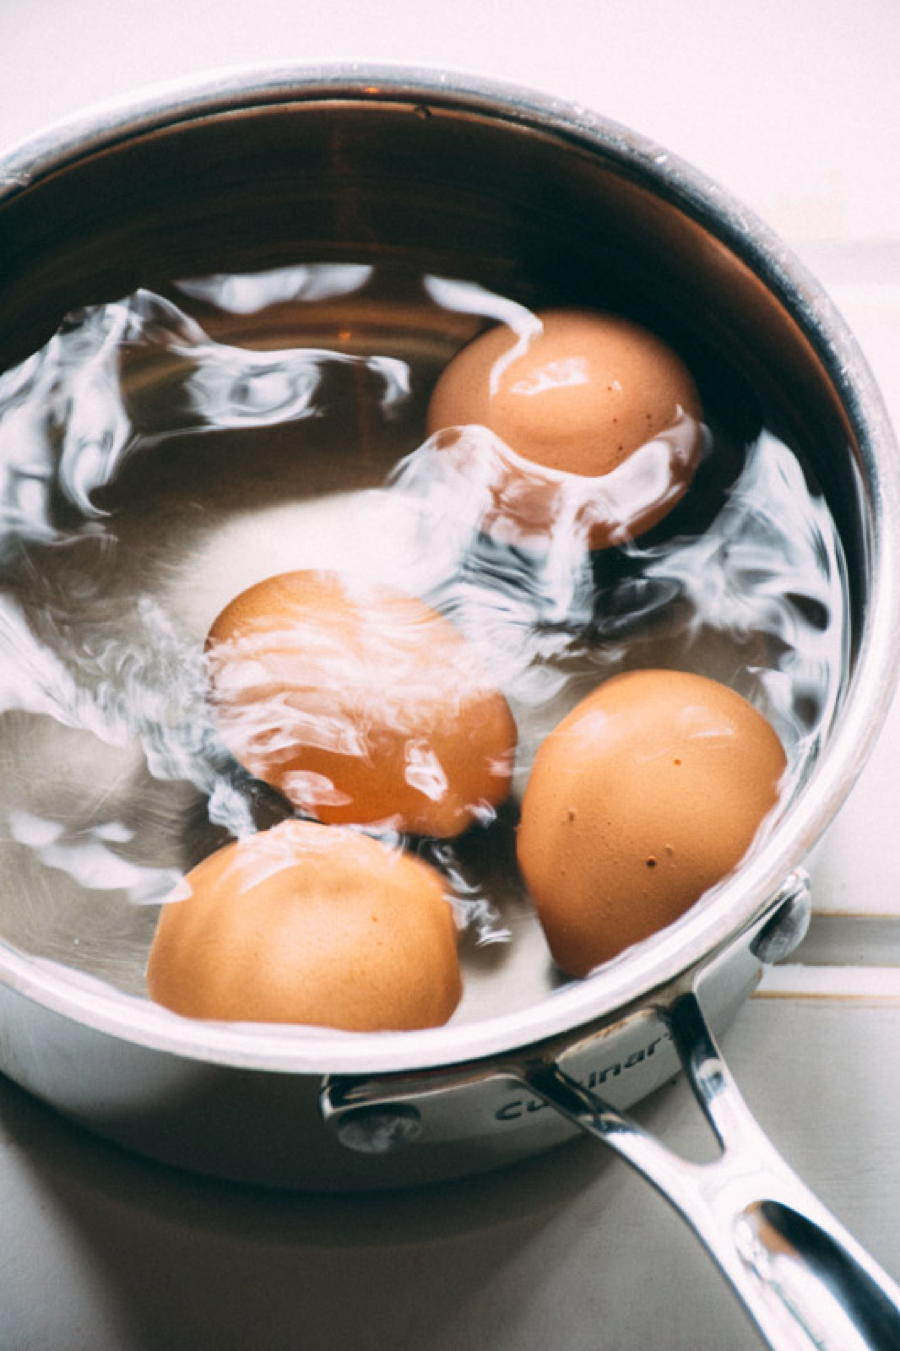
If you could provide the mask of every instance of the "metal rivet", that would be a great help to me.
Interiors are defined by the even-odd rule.
[[[375,1155],[388,1153],[409,1145],[418,1138],[422,1130],[421,1116],[416,1108],[407,1104],[393,1104],[386,1107],[378,1106],[362,1107],[345,1112],[335,1128],[338,1139],[343,1146],[356,1152]]]
[[[771,964],[784,959],[794,951],[808,932],[811,915],[811,891],[809,875],[801,869],[791,874],[781,892],[782,902],[750,944],[750,951],[764,963]]]

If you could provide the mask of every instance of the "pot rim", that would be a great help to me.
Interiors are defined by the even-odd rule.
[[[606,1019],[698,967],[753,922],[831,821],[865,763],[890,703],[900,646],[900,457],[882,397],[855,339],[822,287],[771,229],[716,183],[659,144],[573,102],[484,76],[426,68],[356,63],[230,67],[144,89],[136,96],[96,105],[76,118],[59,121],[0,156],[0,204],[80,160],[160,128],[269,106],[338,100],[425,106],[522,125],[604,156],[703,225],[749,267],[784,304],[815,349],[856,429],[869,490],[870,541],[864,623],[855,672],[835,727],[808,781],[761,845],[729,878],[674,924],[580,982],[563,987],[528,1008],[475,1021],[412,1032],[350,1033],[285,1025],[199,1022],[181,1017],[136,996],[129,996],[53,961],[30,956],[0,942],[0,981],[30,1000],[101,1033],[192,1060],[256,1069],[298,1073],[394,1073],[450,1065],[495,1056]]]

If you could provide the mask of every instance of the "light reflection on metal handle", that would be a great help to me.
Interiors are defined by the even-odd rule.
[[[519,1068],[520,1077],[531,1089],[587,1133],[597,1136],[646,1177],[687,1221],[731,1283],[768,1345],[778,1351],[897,1351],[900,1346],[900,1290],[783,1161],[749,1111],[720,1054],[693,994],[682,995],[665,1013],[691,1086],[721,1146],[720,1156],[703,1165],[682,1159],[634,1122],[571,1079],[554,1061],[535,1061]]]

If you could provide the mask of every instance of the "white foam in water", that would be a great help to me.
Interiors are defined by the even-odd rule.
[[[721,509],[700,535],[668,537],[648,547],[621,532],[621,570],[599,576],[586,544],[592,510],[580,481],[556,494],[556,527],[549,535],[506,526],[496,497],[497,469],[519,458],[482,428],[427,439],[415,448],[416,401],[437,372],[416,355],[350,354],[315,345],[261,351],[214,339],[185,307],[195,300],[226,316],[355,295],[378,279],[370,265],[312,265],[182,282],[178,301],[146,292],[70,316],[44,349],[0,378],[0,702],[6,763],[0,866],[21,869],[43,900],[7,926],[11,939],[46,956],[100,971],[126,989],[138,990],[146,925],[133,943],[122,921],[123,966],[99,958],[104,936],[84,937],[113,894],[123,910],[168,896],[187,867],[229,836],[243,837],[291,810],[247,778],[223,748],[209,714],[203,640],[212,617],[237,591],[266,575],[301,568],[337,569],[361,586],[379,582],[418,595],[458,624],[514,710],[521,736],[515,788],[521,792],[536,747],[561,715],[602,678],[633,665],[675,665],[726,678],[763,708],[787,747],[791,789],[805,776],[835,715],[847,655],[846,590],[841,546],[826,504],[809,485],[795,453],[765,429],[752,441]],[[421,846],[452,882],[461,915],[484,943],[510,937],[503,907],[519,883],[461,842]],[[436,329],[442,311],[509,323],[524,343],[540,323],[526,307],[467,282],[424,276],[420,295]],[[685,440],[677,426],[629,462],[653,496]],[[359,399],[376,427],[381,470],[366,462],[357,482],[331,477],[336,461],[366,461],[353,441]],[[412,740],[407,751],[407,781],[432,800],[442,793],[446,773],[429,745]],[[297,457],[278,460],[284,479],[268,484],[267,431],[295,436]],[[235,483],[227,435],[253,431],[253,446]],[[303,788],[312,803],[338,801],[341,791],[324,776],[307,775]],[[320,723],[311,731],[352,747],[360,729]],[[204,493],[194,492],[192,464],[205,455]],[[224,438],[220,480],[209,473],[217,438]],[[177,528],[181,551],[167,552],[168,531]],[[718,429],[712,428],[704,453],[715,456]],[[612,497],[601,507],[609,519],[619,509]]]

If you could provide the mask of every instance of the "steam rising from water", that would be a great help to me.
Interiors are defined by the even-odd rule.
[[[60,495],[80,513],[82,526],[106,515],[94,497],[98,490],[114,481],[130,453],[149,450],[181,433],[264,426],[326,416],[328,409],[325,376],[341,369],[363,370],[373,377],[381,410],[390,417],[410,394],[407,363],[388,357],[359,357],[313,348],[259,352],[212,342],[198,323],[165,298],[141,289],[126,301],[75,312],[44,348],[20,366],[0,376],[0,539],[7,543],[14,538],[57,540],[67,535],[54,529],[54,498]],[[167,376],[170,383],[163,425],[147,420],[140,403],[141,385],[154,385]],[[130,383],[139,398],[125,396]]]
[[[603,677],[631,666],[679,666],[722,678],[764,708],[787,746],[792,788],[808,771],[835,714],[846,659],[845,580],[840,544],[824,501],[809,486],[795,454],[765,430],[745,450],[743,468],[705,530],[647,544],[622,536],[620,549],[591,557],[583,486],[556,488],[554,529],[507,529],[496,476],[518,457],[483,429],[467,428],[404,452],[416,439],[415,395],[435,376],[424,358],[349,354],[313,346],[261,351],[213,340],[199,321],[169,299],[142,290],[125,301],[73,313],[43,350],[0,377],[0,713],[6,738],[0,804],[2,867],[24,869],[41,892],[49,920],[30,910],[12,939],[76,962],[72,946],[105,891],[135,902],[159,901],[196,858],[230,836],[242,836],[288,813],[288,806],[248,778],[225,751],[210,718],[202,644],[210,621],[233,592],[287,566],[308,567],[317,521],[327,521],[321,567],[343,557],[349,571],[417,594],[461,626],[514,711],[520,729],[519,789],[540,741],[563,714]],[[181,294],[220,313],[251,314],[271,305],[355,295],[373,282],[370,267],[309,267],[183,283]],[[507,935],[490,886],[466,847],[421,845],[453,883],[462,916],[485,942]],[[510,323],[523,341],[535,328],[530,310],[471,285],[434,277],[422,279],[423,306]],[[385,458],[380,486],[337,486],[334,464],[357,456],[358,423],[347,412],[364,401],[387,445],[394,436],[401,451]],[[236,471],[228,437],[291,426],[304,482],[268,483],[269,451],[260,434]],[[410,781],[426,795],[439,791],[442,768],[417,744],[408,757]],[[678,428],[655,454],[678,455]],[[712,427],[705,454],[715,457],[723,429]],[[140,980],[116,970],[115,979],[139,990]]]
[[[634,570],[600,590],[586,542],[589,518],[579,514],[585,498],[584,479],[560,497],[558,512],[541,550],[539,537],[525,539],[530,548],[512,548],[480,534],[486,520],[493,525],[496,477],[509,460],[508,450],[484,428],[465,428],[449,454],[437,436],[406,460],[395,475],[394,487],[422,503],[420,550],[433,560],[433,540],[444,541],[439,577],[428,599],[461,626],[490,656],[493,674],[512,702],[520,725],[534,730],[531,751],[553,723],[601,678],[632,665],[687,666],[725,679],[763,708],[784,742],[791,763],[790,789],[806,771],[835,713],[846,656],[844,562],[825,500],[810,493],[796,455],[766,430],[747,448],[744,466],[720,512],[700,536],[679,536],[648,548],[632,540],[622,550]],[[528,773],[520,763],[520,782]]]

